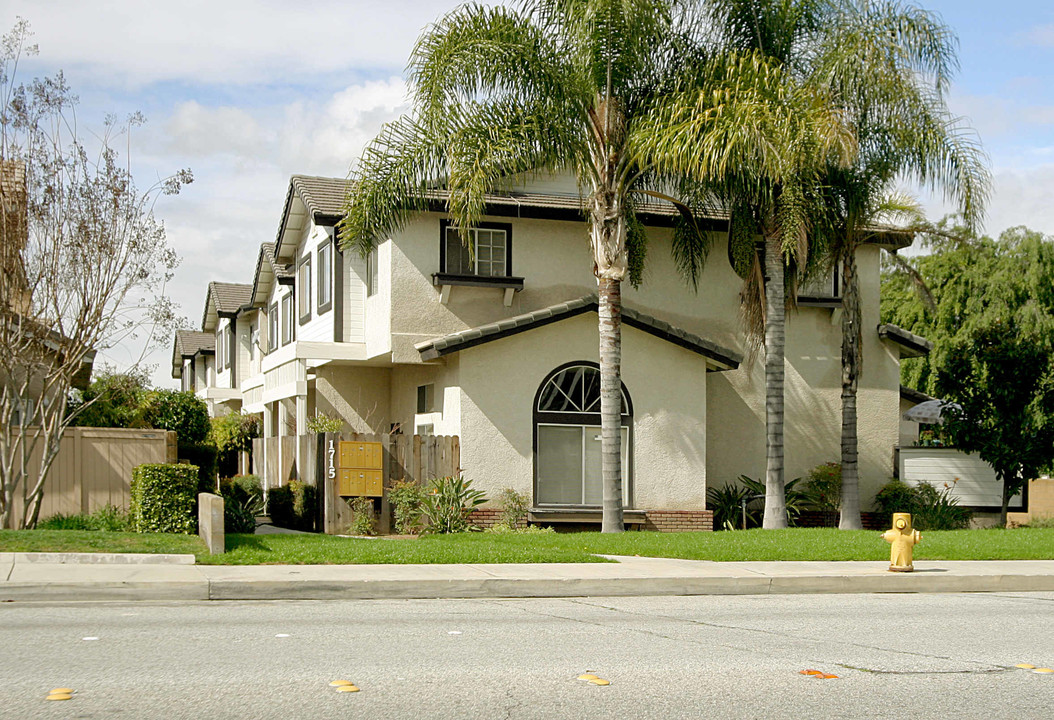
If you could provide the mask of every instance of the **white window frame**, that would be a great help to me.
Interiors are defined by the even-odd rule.
[[[327,239],[318,246],[317,253],[318,270],[317,275],[317,313],[320,315],[330,310],[332,306],[333,294],[333,244],[331,239]]]
[[[462,240],[460,231],[452,224],[443,221],[441,225],[441,273],[466,277],[490,277],[499,278],[511,276],[511,226],[505,224],[483,223],[466,231],[468,238],[467,246]],[[481,257],[480,232],[487,233],[500,233],[503,238],[501,260],[494,260],[492,253],[496,243],[492,242],[487,246],[486,258]],[[451,247],[458,249],[457,267],[452,267]],[[462,266],[462,253],[467,250],[470,269]],[[485,262],[488,272],[480,273],[481,267]],[[499,263],[498,272],[495,272],[495,266]]]
[[[289,292],[282,296],[280,300],[281,326],[280,330],[281,336],[281,346],[286,346],[295,340],[295,310],[293,293]]]

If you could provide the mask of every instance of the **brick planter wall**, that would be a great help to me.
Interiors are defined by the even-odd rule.
[[[694,511],[646,510],[645,530],[664,532],[707,531],[713,531],[713,512],[708,510]]]
[[[483,528],[487,528],[492,527],[500,522],[502,510],[495,508],[478,508],[473,510],[469,517],[470,524]],[[516,526],[520,528],[526,527],[526,520],[523,520]]]
[[[702,531],[713,531],[713,512],[708,510],[698,511],[682,511],[650,510],[645,512],[645,519],[642,530],[665,532]],[[501,521],[501,509],[482,508],[474,510],[470,516],[470,523],[481,528],[489,528]],[[589,524],[599,529],[599,522]],[[554,523],[559,531],[562,523]],[[527,522],[522,522],[518,527],[524,527]],[[633,523],[627,522],[628,527]]]

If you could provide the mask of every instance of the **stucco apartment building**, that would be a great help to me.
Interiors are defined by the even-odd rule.
[[[507,486],[529,495],[537,519],[558,512],[563,518],[600,519],[600,461],[596,285],[578,191],[572,179],[542,178],[488,198],[486,221],[471,230],[471,253],[448,223],[442,192],[433,193],[428,208],[365,257],[339,249],[334,234],[347,188],[345,180],[295,175],[290,182],[275,242],[262,244],[251,283],[209,285],[201,333],[181,333],[175,340],[172,375],[207,400],[214,414],[237,410],[263,414],[265,435],[304,434],[308,418],[317,412],[340,417],[356,432],[459,435],[463,473],[491,497]],[[692,526],[706,525],[705,496],[708,485],[724,485],[741,474],[762,478],[765,469],[764,358],[749,356],[740,314],[741,283],[728,260],[726,222],[712,221],[713,246],[695,292],[679,275],[670,254],[674,208],[657,202],[639,213],[649,232],[648,266],[641,289],[623,286],[623,449],[627,509]],[[817,464],[838,459],[840,432],[840,299],[836,275],[813,285],[788,317],[786,361],[786,477],[802,476]],[[926,349],[924,340],[879,322],[879,243],[861,245],[858,254],[865,333],[859,397],[860,468],[864,506],[893,473],[893,451],[899,439],[899,361]],[[907,238],[891,234],[880,241],[903,244]]]

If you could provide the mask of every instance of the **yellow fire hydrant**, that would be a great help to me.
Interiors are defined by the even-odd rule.
[[[921,542],[921,532],[912,529],[910,513],[893,513],[893,528],[883,533],[881,537],[891,544],[891,558],[889,570],[896,572],[913,572],[913,546]]]

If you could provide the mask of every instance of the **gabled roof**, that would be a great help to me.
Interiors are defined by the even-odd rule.
[[[180,378],[183,359],[191,357],[199,353],[215,353],[215,334],[188,330],[177,330],[175,334],[172,361],[172,378]]]
[[[290,284],[294,283],[295,273],[290,265],[277,263],[274,256],[274,243],[266,242],[261,244],[250,293],[249,300],[244,304],[243,309],[263,307],[266,303],[273,283]]]
[[[878,333],[881,338],[894,342],[901,346],[901,358],[921,357],[927,355],[933,348],[933,343],[923,337],[910,332],[894,324],[879,324]]]
[[[414,345],[425,361],[540,327],[598,309],[597,295],[587,295],[580,298],[503,320],[434,339]],[[728,349],[648,315],[622,306],[622,320],[624,324],[638,329],[704,356],[708,361],[708,371],[735,369],[743,359],[741,353]]]
[[[219,317],[235,317],[240,309],[251,301],[253,286],[248,284],[234,283],[209,282],[201,327],[204,332],[215,327],[215,319]]]

